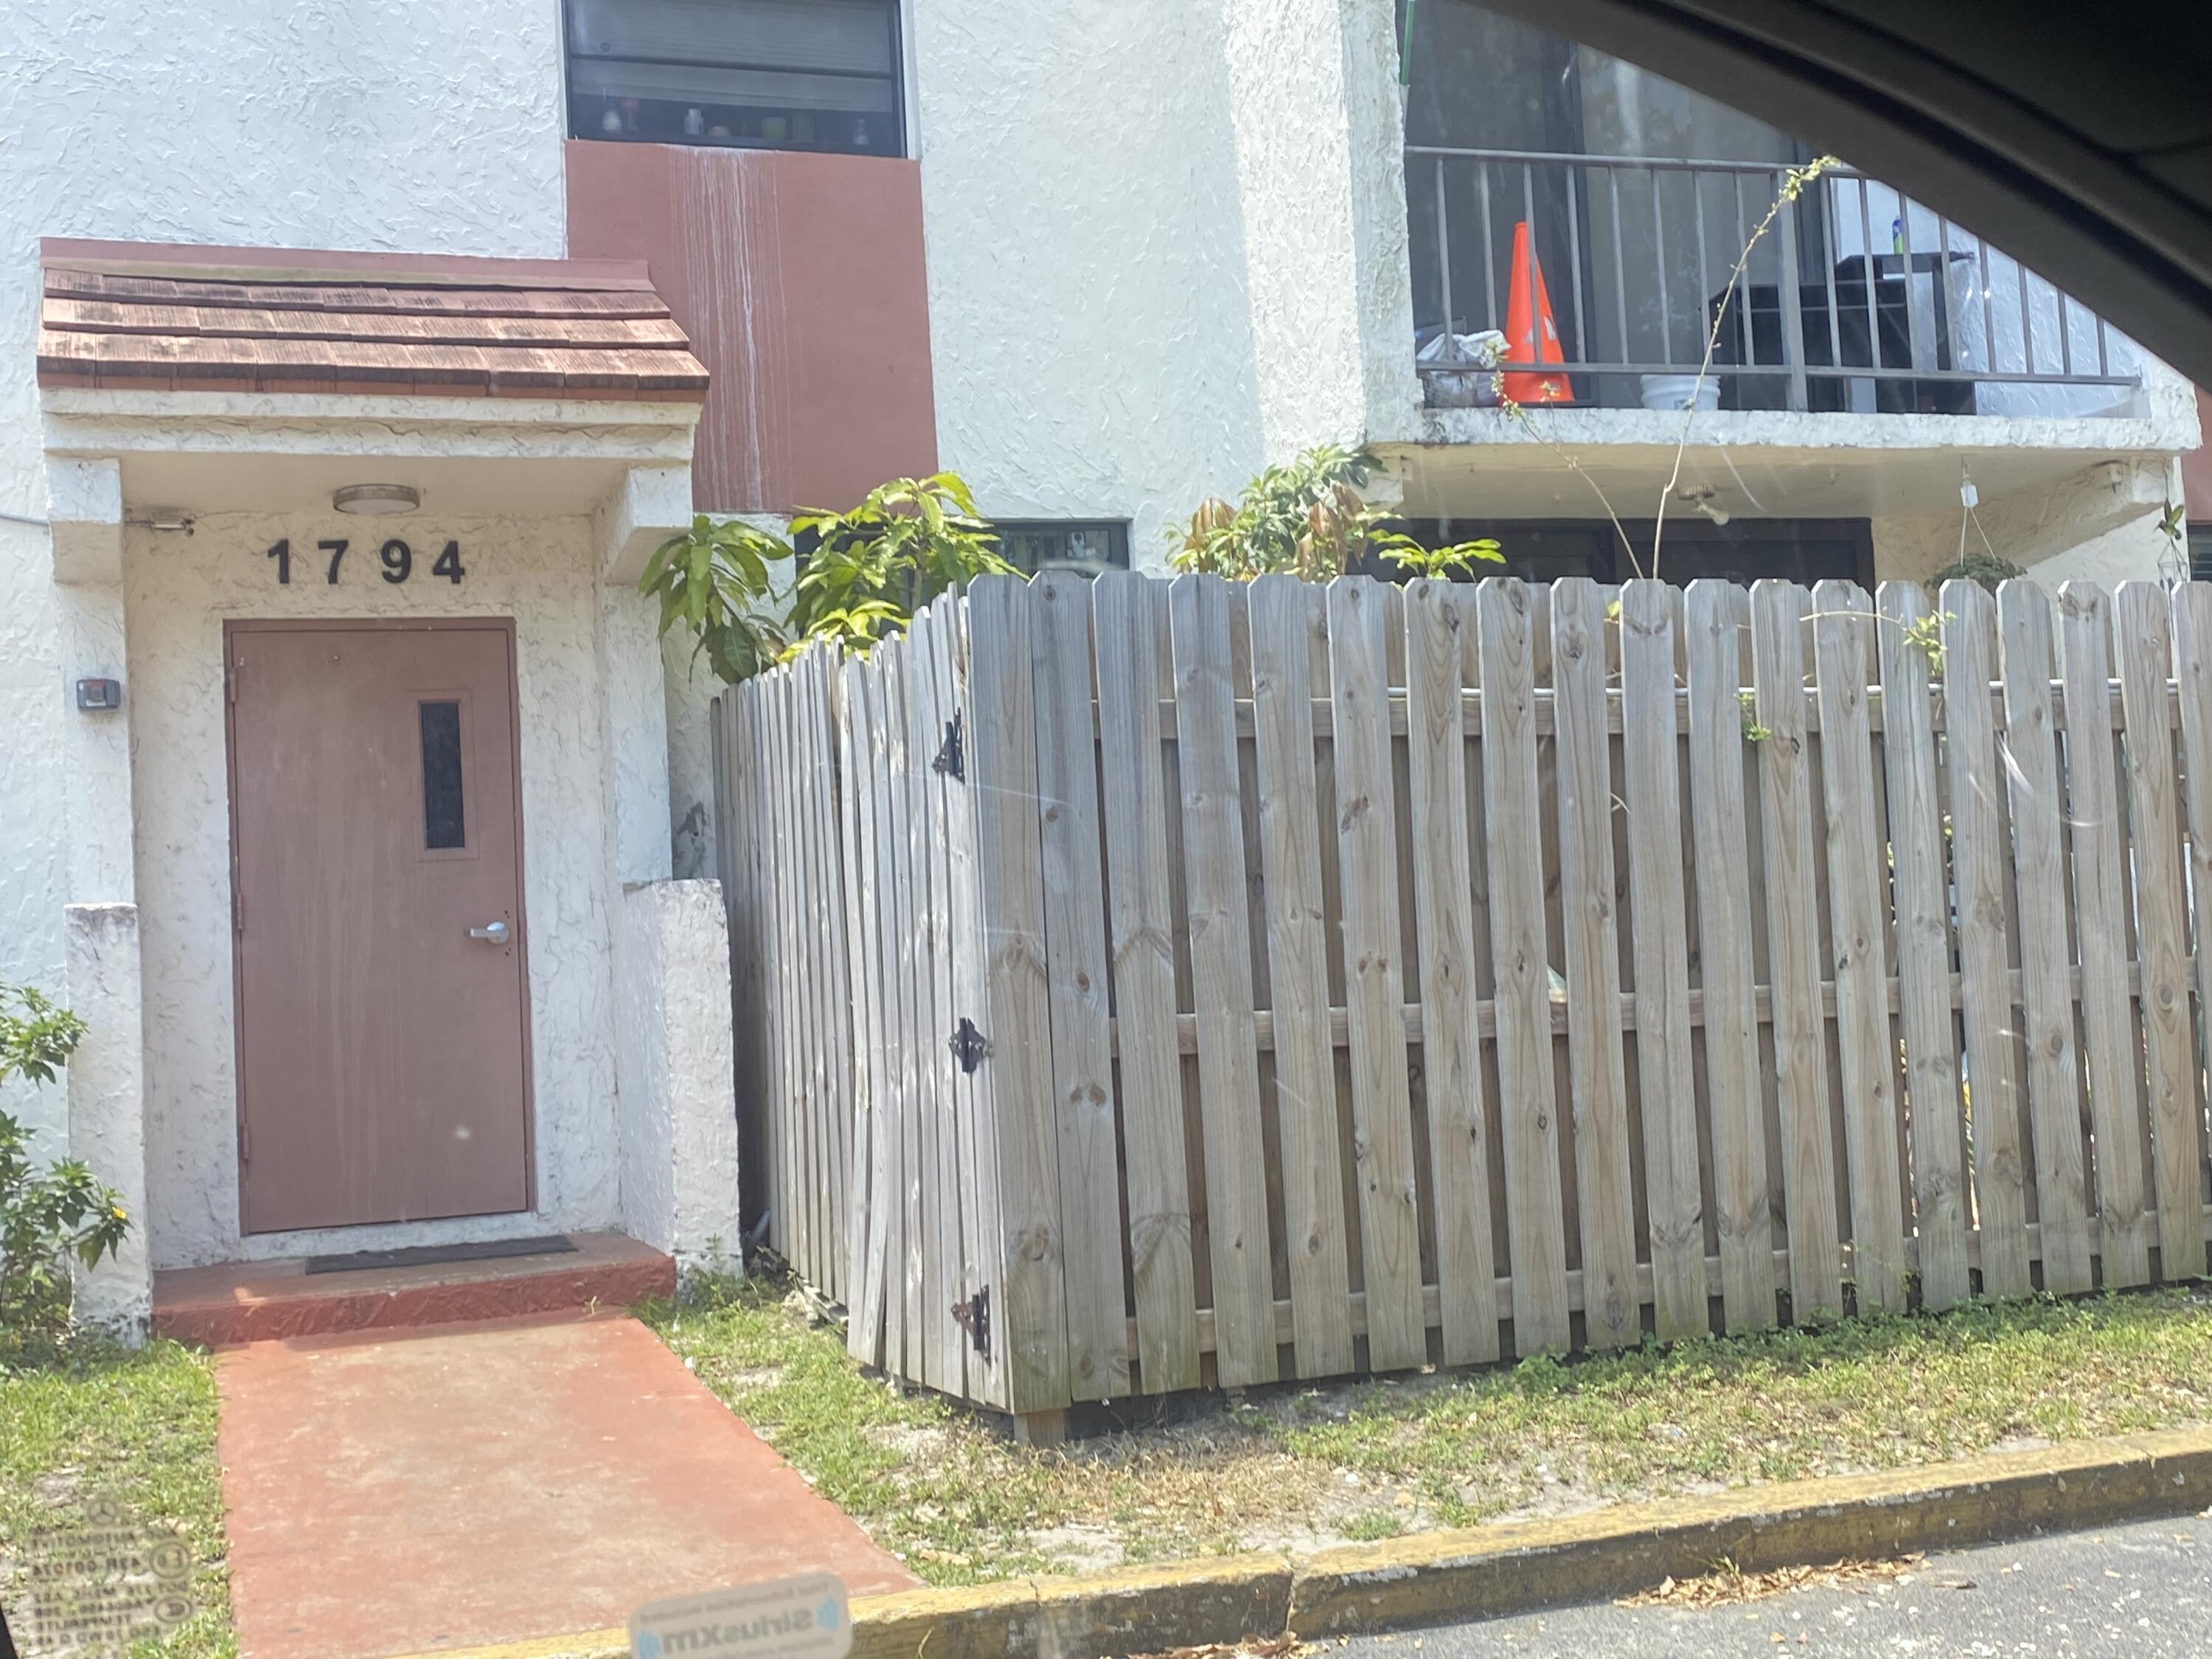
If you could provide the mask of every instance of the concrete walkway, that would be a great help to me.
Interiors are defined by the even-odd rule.
[[[641,1602],[811,1570],[836,1571],[856,1595],[911,1586],[915,1580],[729,1413],[645,1327],[625,1316],[569,1314],[254,1343],[219,1355],[220,1439],[234,1613],[243,1659],[358,1659],[620,1626]]]

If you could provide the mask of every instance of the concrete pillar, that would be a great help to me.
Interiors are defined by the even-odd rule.
[[[86,903],[135,902],[134,825],[130,748],[131,720],[128,688],[122,564],[123,501],[116,461],[56,459],[48,466],[48,482],[62,674],[58,694],[64,699],[70,899]],[[125,684],[124,706],[112,711],[81,711],[75,707],[76,683],[84,678],[112,679]]]
[[[714,880],[672,880],[670,697],[656,605],[635,588],[653,550],[692,521],[688,468],[633,468],[599,509],[599,616],[613,905],[613,981],[617,1036],[617,1137],[625,1231],[690,1266],[738,1252],[739,1206],[728,943],[719,885]]]
[[[118,465],[114,459],[50,457],[46,477],[57,597],[64,717],[68,868],[64,925],[66,1005],[86,1023],[87,1033],[66,1069],[68,1153],[120,1194],[133,1225],[118,1254],[92,1269],[77,1268],[77,1316],[135,1341],[147,1333],[151,1307],[142,969],[135,886],[135,821],[131,753],[131,718],[123,581],[123,498]],[[121,708],[92,712],[76,707],[78,681],[114,679],[125,687]]]
[[[1391,8],[1356,0],[1227,0],[1222,10],[1257,400],[1266,459],[1278,462],[1315,443],[1397,439],[1414,429],[1421,398],[1414,368],[1412,295],[1406,281],[1407,219],[1402,161],[1403,125]]]
[[[624,1229],[631,1237],[673,1255],[684,1267],[701,1265],[720,1255],[734,1262],[739,1253],[738,1153],[735,1115],[729,952],[720,884],[703,880],[626,884],[616,921],[617,1065]]]
[[[137,908],[130,903],[70,904],[64,908],[67,1005],[86,1022],[87,1032],[66,1068],[70,1157],[86,1164],[95,1176],[118,1190],[133,1224],[118,1253],[92,1269],[76,1268],[76,1311],[79,1320],[135,1341],[144,1339],[151,1310],[151,1271],[148,1236],[141,969]]]

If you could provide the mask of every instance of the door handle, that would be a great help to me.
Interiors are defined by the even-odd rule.
[[[471,927],[467,932],[470,939],[488,941],[496,945],[503,945],[509,942],[512,933],[509,924],[504,921],[495,921],[485,926]]]

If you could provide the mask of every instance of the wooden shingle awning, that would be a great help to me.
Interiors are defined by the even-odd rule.
[[[36,372],[40,387],[686,401],[703,398],[708,375],[639,260],[521,260],[46,240],[42,244],[43,298]]]

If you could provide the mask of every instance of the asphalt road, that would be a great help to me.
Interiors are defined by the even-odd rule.
[[[2192,1659],[2212,1655],[2212,1513],[2030,1540],[1929,1558],[1902,1578],[1872,1585],[1797,1590],[1756,1602],[1700,1610],[1601,1605],[1364,1638],[1328,1649],[1331,1659],[1491,1659],[1495,1656],[1573,1656],[1573,1659],[1705,1659],[1705,1656],[1826,1655],[1928,1659],[1934,1656],[2128,1656],[2130,1659]]]

